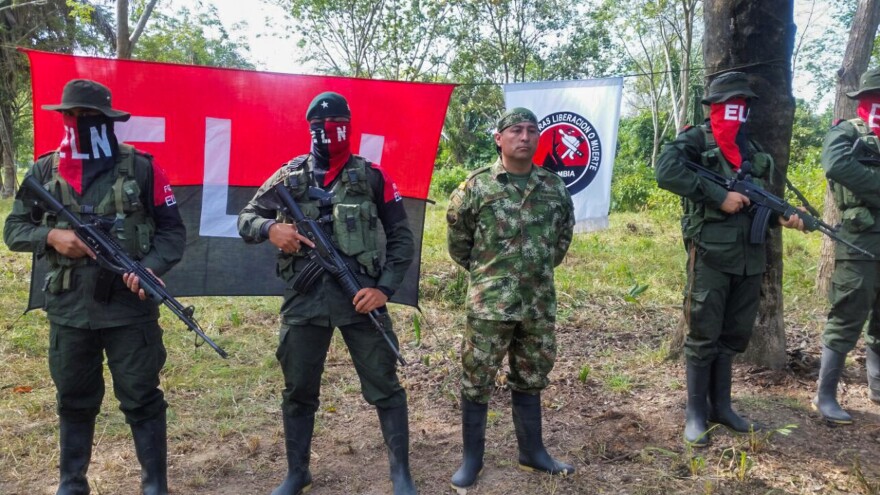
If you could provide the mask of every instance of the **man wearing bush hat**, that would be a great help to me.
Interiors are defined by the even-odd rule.
[[[840,210],[842,222],[838,235],[875,255],[874,259],[839,244],[835,245],[835,266],[828,295],[831,306],[823,334],[823,345],[817,392],[812,404],[830,424],[852,424],[852,418],[837,402],[837,389],[845,364],[846,355],[854,348],[864,327],[866,350],[866,365],[870,400],[880,405],[880,289],[880,167],[880,67],[867,71],[860,77],[859,89],[846,95],[858,101],[856,118],[836,122],[824,138],[821,161],[832,190],[835,203]]]
[[[287,286],[281,310],[282,322],[276,355],[285,379],[282,406],[288,474],[272,495],[300,495],[311,488],[310,452],[324,364],[334,330],[339,327],[360,380],[362,395],[377,411],[389,458],[394,495],[415,495],[416,488],[410,474],[407,396],[396,374],[396,356],[372,324],[367,313],[379,309],[381,320],[394,344],[398,345],[385,304],[401,283],[413,259],[414,241],[402,200],[394,182],[383,169],[350,151],[352,116],[346,99],[336,92],[323,92],[314,97],[306,112],[312,138],[311,152],[294,158],[269,177],[250,202],[240,213],[238,223],[240,235],[248,243],[269,242],[278,248],[277,272]],[[275,203],[266,193],[280,182],[285,184],[305,215],[319,222],[364,286],[353,299],[347,296],[334,277],[325,270],[305,283],[303,275],[314,268],[306,253],[314,244],[298,231],[292,219],[279,212]],[[383,258],[379,251],[379,228],[383,229],[387,241]],[[320,197],[313,195],[316,189],[325,192]]]
[[[684,440],[693,447],[703,447],[709,444],[708,422],[718,423],[737,433],[746,433],[761,427],[735,414],[731,406],[732,366],[734,355],[746,351],[758,310],[762,277],[766,265],[765,246],[751,236],[753,219],[748,198],[705,179],[685,166],[686,161],[695,162],[727,177],[748,173],[759,186],[768,181],[773,167],[773,160],[747,134],[749,103],[757,97],[750,87],[745,72],[727,72],[714,78],[702,103],[709,106],[710,118],[700,126],[684,128],[674,141],[665,146],[658,159],[655,174],[659,186],[683,197],[682,233],[688,256],[688,275],[683,310],[688,329],[684,345],[686,358],[687,400]],[[795,214],[789,220],[771,218],[770,227],[777,223],[787,227],[803,229],[803,223]]]
[[[166,358],[157,303],[147,299],[136,278],[127,274],[121,277],[101,267],[94,261],[95,255],[63,219],[36,206],[33,197],[22,188],[5,223],[4,240],[12,251],[32,252],[48,261],[49,269],[44,288],[45,308],[50,324],[49,368],[57,391],[57,409],[60,425],[60,482],[57,493],[65,495],[89,494],[90,489],[87,477],[96,423],[104,392],[103,365],[104,354],[113,379],[113,390],[133,434],[137,458],[141,465],[141,484],[144,495],[167,494],[166,402],[158,378]],[[99,82],[77,78],[65,84],[60,105],[43,105],[43,109],[61,112],[65,135],[58,149],[41,156],[28,172],[49,190],[69,210],[86,221],[98,216],[114,221],[110,232],[126,252],[157,275],[162,275],[181,259],[185,245],[185,229],[165,173],[154,163],[152,157],[116,140],[113,124],[130,119],[129,113],[112,108],[110,90]]]
[[[539,136],[536,116],[526,108],[514,108],[504,113],[498,121],[494,138],[499,157],[492,165],[476,170],[452,193],[447,214],[449,251],[451,258],[469,272],[468,313],[462,348],[461,406],[462,412],[463,464],[452,478],[453,488],[467,488],[475,483],[483,465],[488,404],[503,357],[508,354],[510,369],[507,382],[510,387],[513,417],[519,452],[519,467],[525,470],[564,475],[574,473],[574,466],[552,459],[542,443],[541,392],[549,383],[548,377],[556,357],[555,330],[556,305],[553,270],[562,262],[572,240],[574,221],[572,201],[563,181],[553,173],[533,164]]]

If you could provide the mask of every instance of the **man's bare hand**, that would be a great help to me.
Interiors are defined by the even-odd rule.
[[[276,223],[271,225],[268,231],[269,241],[283,252],[290,254],[299,252],[303,244],[313,248],[314,244],[306,237],[299,233],[295,225],[291,224]]]
[[[386,304],[388,298],[381,290],[374,288],[362,288],[354,297],[353,302],[355,309],[358,313],[367,314],[373,310],[381,307]]]
[[[75,259],[87,256],[96,260],[96,256],[88,246],[80,240],[72,230],[62,229],[53,229],[49,231],[46,243],[50,246],[57,252],[65,257]]]
[[[731,191],[728,191],[725,199],[719,208],[726,213],[731,214],[737,213],[745,207],[750,205],[750,200],[745,196],[739,193]]]
[[[138,294],[140,300],[146,300],[148,296],[146,294],[144,290],[140,288],[139,281],[140,283],[139,277],[138,277],[132,273],[123,274],[123,280],[127,287],[134,293]],[[165,287],[164,281],[157,277],[156,278],[163,287]],[[155,275],[151,269],[147,268],[147,271],[155,277]]]
[[[787,221],[780,214],[779,219],[780,225],[786,228],[793,228],[803,232],[805,228],[803,220],[796,214],[792,214]],[[806,212],[805,208],[799,207],[798,209],[801,211]]]

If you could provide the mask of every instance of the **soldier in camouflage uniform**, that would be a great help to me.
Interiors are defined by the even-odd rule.
[[[410,475],[408,457],[408,419],[406,394],[396,375],[396,358],[382,336],[371,324],[367,313],[378,308],[391,338],[397,346],[385,304],[401,283],[414,255],[414,242],[401,197],[394,183],[384,170],[349,151],[351,113],[344,97],[331,91],[316,95],[308,108],[306,116],[312,135],[311,153],[292,159],[269,178],[239,215],[239,232],[247,243],[269,241],[279,249],[277,271],[287,285],[281,310],[282,320],[279,345],[276,354],[285,378],[282,406],[288,467],[288,476],[272,493],[276,495],[296,495],[309,490],[312,480],[309,468],[310,448],[319,396],[321,377],[334,328],[338,327],[345,341],[359,377],[364,398],[377,409],[383,435],[389,453],[390,471],[395,495],[414,494],[416,489]],[[276,203],[265,193],[281,180],[285,183],[305,215],[318,221],[350,264],[364,288],[352,300],[346,296],[334,277],[326,271],[310,284],[303,283],[303,273],[310,273],[311,265],[302,244],[314,247],[310,240],[298,232],[292,220],[277,210]],[[377,248],[380,223],[387,240],[384,261]],[[331,198],[316,198],[314,188],[331,193]]]
[[[451,196],[447,214],[449,251],[451,258],[469,272],[467,327],[462,346],[461,400],[464,448],[462,465],[452,478],[453,487],[464,488],[474,484],[483,466],[487,409],[496,374],[506,353],[510,364],[508,383],[512,391],[513,418],[519,449],[519,466],[524,469],[564,475],[575,472],[572,466],[555,460],[547,452],[542,441],[540,392],[549,384],[548,377],[556,358],[555,327],[556,305],[553,269],[561,263],[571,243],[574,222],[572,200],[562,180],[558,176],[532,164],[539,136],[535,114],[525,108],[516,108],[505,113],[498,122],[494,138],[500,157],[494,164],[474,171]]]
[[[665,146],[658,159],[655,171],[658,186],[681,196],[684,209],[682,224],[684,242],[688,255],[688,278],[684,304],[684,316],[688,325],[685,347],[688,396],[684,437],[686,442],[697,447],[708,446],[707,421],[719,423],[736,432],[748,432],[759,427],[736,414],[731,408],[732,362],[735,354],[744,352],[748,344],[758,310],[762,277],[765,267],[765,246],[750,239],[753,217],[748,198],[700,177],[684,165],[685,161],[695,162],[727,177],[748,173],[759,186],[767,181],[773,171],[773,159],[745,134],[749,100],[757,97],[749,86],[746,73],[729,72],[714,78],[702,103],[710,106],[710,118],[703,125],[685,128],[673,142]],[[788,221],[780,217],[771,218],[769,225],[781,224],[787,227],[803,229],[803,223],[795,214]]]
[[[50,268],[45,284],[45,308],[50,324],[49,369],[57,390],[57,410],[60,422],[59,495],[89,494],[87,476],[97,416],[104,393],[103,366],[104,352],[113,380],[113,390],[133,434],[137,456],[141,466],[143,494],[167,494],[166,403],[159,387],[159,373],[166,359],[157,303],[147,299],[136,277],[127,274],[121,277],[98,266],[94,254],[61,219],[35,205],[34,197],[22,188],[5,223],[4,240],[12,251],[26,251],[46,259]],[[110,90],[97,82],[79,79],[66,83],[60,105],[43,105],[43,109],[62,111],[66,135],[58,150],[42,155],[28,171],[71,211],[86,220],[95,215],[116,219],[111,232],[127,252],[159,277],[181,260],[185,244],[185,229],[165,175],[149,156],[117,141],[112,129],[115,122],[129,120],[130,114],[112,108]]]
[[[817,394],[811,403],[828,422],[836,424],[852,424],[852,418],[838,403],[836,393],[847,353],[854,348],[870,314],[870,321],[865,329],[866,361],[870,399],[880,405],[880,300],[880,137],[880,67],[863,73],[858,91],[848,93],[849,97],[858,100],[857,118],[836,122],[824,139],[821,161],[832,189],[835,202],[841,212],[842,224],[839,234],[847,240],[877,256],[874,260],[837,243],[835,250],[835,265],[828,297],[831,305],[823,335],[823,346]]]

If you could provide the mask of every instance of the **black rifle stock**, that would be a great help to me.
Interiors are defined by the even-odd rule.
[[[299,233],[310,239],[315,247],[310,249],[306,246],[310,260],[332,274],[347,296],[352,299],[363,287],[355,274],[340,254],[332,241],[316,221],[305,216],[293,197],[282,181],[272,186],[276,196],[281,204],[277,206],[287,215],[294,219]],[[406,367],[406,362],[388,335],[388,331],[379,319],[382,315],[377,310],[373,310],[367,314],[371,322],[384,338],[400,363]]]
[[[193,318],[194,312],[193,306],[184,306],[167,291],[160,280],[150,272],[141,264],[129,256],[113,237],[106,232],[98,218],[89,223],[85,223],[72,213],[51,194],[43,186],[34,176],[30,175],[21,184],[37,196],[40,201],[51,211],[71,225],[76,236],[96,254],[98,262],[103,268],[118,274],[131,273],[138,277],[140,286],[151,300],[163,304],[183,322],[192,331],[222,357],[227,358],[228,354],[207,336]]]
[[[764,212],[757,214],[765,216],[761,219],[755,218],[752,236],[763,235],[766,228],[766,217],[772,210],[787,219],[792,215],[797,214],[802,220],[806,231],[818,231],[856,251],[869,257],[876,258],[873,254],[843,239],[837,235],[837,229],[827,224],[815,216],[796,208],[784,200],[768,192],[747,178],[727,178],[696,163],[685,160],[685,165],[700,176],[709,180],[723,187],[727,190],[739,193],[747,197],[752,204],[764,208]],[[754,225],[761,229],[760,233],[754,232]]]

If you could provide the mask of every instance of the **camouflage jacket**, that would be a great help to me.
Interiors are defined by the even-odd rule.
[[[449,252],[452,259],[469,271],[468,306],[469,315],[481,319],[501,321],[519,321],[532,319],[555,320],[556,304],[553,268],[561,263],[571,243],[574,223],[573,203],[563,181],[554,174],[539,167],[533,167],[524,192],[509,182],[508,176],[499,159],[493,165],[476,170],[452,193],[447,214]]]

